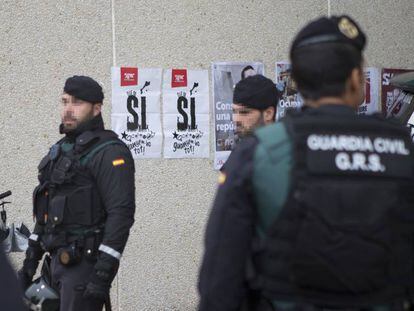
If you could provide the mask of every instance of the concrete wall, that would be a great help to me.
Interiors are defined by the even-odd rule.
[[[289,42],[300,27],[319,15],[346,13],[356,18],[367,32],[369,40],[367,59],[370,66],[413,67],[412,53],[414,46],[412,32],[414,21],[410,15],[414,8],[413,0],[392,1],[344,0],[289,1],[285,0],[231,0],[227,1],[209,0],[194,1],[188,0],[135,1],[125,0],[46,1],[1,0],[0,7],[0,65],[1,70],[0,81],[0,191],[11,189],[13,205],[8,208],[10,219],[32,225],[31,208],[31,193],[36,183],[36,166],[41,158],[58,138],[58,108],[59,96],[66,77],[75,74],[87,74],[99,80],[105,88],[104,121],[110,127],[111,93],[110,68],[115,57],[116,64],[144,67],[185,67],[193,69],[209,69],[211,61],[264,61],[267,76],[273,78],[274,61],[287,59]],[[114,310],[195,310],[197,303],[196,285],[205,224],[215,190],[216,173],[213,169],[211,153],[210,159],[182,160],[136,160],[137,210],[136,219],[113,290]],[[18,254],[11,257],[15,265],[21,266],[22,255]],[[112,29],[113,15],[115,30],[115,56],[113,52]]]

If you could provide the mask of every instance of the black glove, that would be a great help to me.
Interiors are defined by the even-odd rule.
[[[92,298],[105,301],[109,296],[111,284],[117,272],[119,265],[119,260],[111,256],[104,253],[101,253],[95,266],[89,281],[86,286],[86,288],[83,296],[86,298]]]
[[[18,278],[24,292],[31,284],[35,274],[40,261],[44,253],[40,246],[36,245],[32,245],[27,248],[26,252],[26,256],[23,263],[23,267],[18,271]]]

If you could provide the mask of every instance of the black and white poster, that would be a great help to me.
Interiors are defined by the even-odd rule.
[[[134,67],[112,67],[112,112],[111,116],[112,124],[112,130],[117,133],[120,139],[126,143],[135,159],[142,158],[160,158],[162,146],[162,133],[160,111],[160,99],[161,89],[162,69],[146,69]]]
[[[164,145],[164,158],[209,158],[209,97],[208,70],[169,69],[164,71],[163,88],[163,114],[164,134],[165,138]]]
[[[291,63],[284,61],[280,62],[276,62],[275,68],[276,80],[276,86],[281,95],[278,104],[276,114],[276,120],[279,120],[284,117],[287,109],[296,109],[300,108],[303,104],[303,100],[298,91],[295,83],[291,76]]]
[[[263,63],[257,62],[214,62],[212,66],[213,92],[214,106],[214,122],[215,144],[214,167],[216,169],[220,169],[227,159],[235,145],[236,141],[232,119],[232,108],[234,87],[240,80],[252,75],[259,74],[264,74],[264,67]]]

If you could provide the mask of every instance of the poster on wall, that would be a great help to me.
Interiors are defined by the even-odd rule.
[[[414,71],[414,70],[402,69],[382,68],[381,91],[381,99],[382,111],[384,115],[388,117],[398,115],[403,104],[405,99],[404,92],[390,84],[391,79],[396,75],[403,73],[408,72]]]
[[[235,85],[242,79],[255,74],[264,74],[264,67],[263,63],[257,62],[214,62],[212,66],[213,92],[214,110],[214,129],[215,137],[214,141],[215,145],[214,164],[214,169],[220,169],[227,159],[235,145],[237,139],[234,132],[234,125],[232,121],[232,113],[233,93]]]
[[[148,69],[133,67],[112,67],[112,112],[111,117],[112,125],[112,129],[129,148],[132,154],[135,159],[144,158],[160,158],[162,146],[162,135],[160,111],[160,102],[162,70],[157,68],[152,69]]]
[[[381,111],[381,106],[379,102],[379,89],[380,71],[378,68],[370,67],[364,67],[365,81],[365,99],[363,103],[359,106],[358,110],[358,114],[365,115],[376,113]]]
[[[164,71],[163,88],[163,106],[164,134],[165,138],[164,145],[164,158],[208,158],[210,150],[209,145],[209,99],[208,70],[169,69]]]
[[[287,109],[296,109],[300,108],[303,104],[303,100],[297,90],[296,85],[291,76],[291,64],[285,60],[280,62],[276,62],[275,69],[275,74],[276,78],[275,80],[277,89],[280,93],[280,98],[277,107],[276,116],[276,120],[279,120],[284,117]]]

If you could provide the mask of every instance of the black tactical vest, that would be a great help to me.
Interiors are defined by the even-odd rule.
[[[68,232],[98,228],[104,221],[105,217],[104,208],[94,179],[86,164],[94,155],[108,145],[113,144],[123,144],[114,132],[103,130],[101,131],[86,131],[77,137],[72,150],[65,152],[62,149],[63,140],[52,146],[49,153],[42,159],[38,167],[39,173],[39,185],[35,188],[33,196],[33,212],[37,222],[45,227],[45,232],[42,237],[42,241],[46,250],[53,249],[68,243]]]
[[[387,122],[378,117],[347,115],[336,117],[316,110],[289,115],[283,120],[293,145],[293,166],[291,174],[292,181],[287,201],[265,236],[254,240],[252,261],[248,273],[251,288],[261,291],[262,295],[271,300],[304,302],[324,306],[369,306],[403,300],[412,295],[414,283],[413,265],[414,245],[414,208],[413,157],[414,153],[408,132],[400,126]],[[268,149],[269,159],[278,157],[272,155],[278,150]],[[277,180],[277,175],[271,170],[266,170],[262,174],[270,174]],[[255,195],[260,197],[260,189],[255,189]],[[266,136],[258,139],[271,139],[271,133]]]

